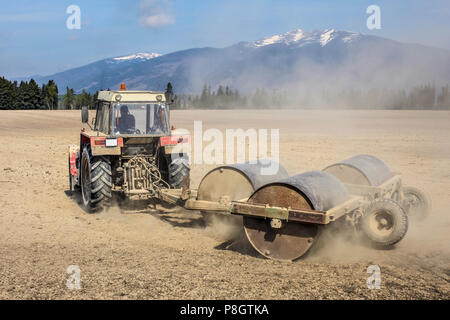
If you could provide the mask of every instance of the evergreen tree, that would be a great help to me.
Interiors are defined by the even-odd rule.
[[[73,109],[75,106],[75,99],[74,90],[68,87],[66,87],[66,93],[63,97],[63,105],[65,109]]]
[[[168,82],[167,87],[165,92],[165,96],[166,100],[169,105],[173,102],[172,101],[174,98],[173,88],[171,82]]]
[[[225,106],[226,99],[224,90],[222,85],[219,85],[219,87],[217,91],[217,97],[215,100],[216,102],[215,107],[218,108],[224,108]]]
[[[16,81],[15,80],[12,84],[11,90],[12,104],[12,109],[18,109],[19,107],[19,102],[18,104],[19,98],[19,91],[18,82]]]
[[[82,103],[81,94],[77,94],[79,95],[75,95],[75,109],[81,109],[82,105],[83,107]]]
[[[48,101],[48,106],[50,110],[57,109],[58,105],[58,88],[54,81],[50,79],[47,85],[48,91],[47,97]]]
[[[19,86],[18,89],[18,98],[19,98],[17,102],[18,109],[29,109],[32,107],[29,105],[30,97],[30,93],[28,87],[28,83],[24,81],[21,81]]]
[[[443,109],[450,109],[450,96],[449,85],[447,84],[446,86],[442,87],[440,93],[437,98],[437,104],[438,108]]]
[[[14,89],[14,84],[9,81],[3,77],[1,78],[0,79],[0,109],[14,109],[16,106],[14,94],[15,88]]]
[[[44,108],[50,109],[50,104],[49,95],[48,86],[45,84],[43,84],[41,90],[41,98],[42,104]]]
[[[35,81],[34,79],[31,79],[28,85],[29,96],[29,100],[27,101],[30,109],[40,109],[42,106],[41,94],[41,90],[38,85]]]
[[[89,107],[91,104],[91,97],[89,93],[84,89],[83,89],[81,94],[80,97],[81,104],[82,108],[84,106]]]
[[[199,99],[198,106],[201,108],[203,108],[207,106],[209,99],[210,93],[207,85],[205,84],[202,91],[201,95]]]
[[[96,105],[98,97],[99,92],[97,91],[93,96],[92,94],[92,99],[91,108],[94,109],[96,108]]]
[[[222,97],[224,94],[223,88],[222,85],[219,85],[219,87],[217,91],[217,95],[218,97]]]

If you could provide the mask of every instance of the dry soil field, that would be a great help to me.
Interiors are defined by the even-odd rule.
[[[254,255],[239,244],[227,248],[220,226],[205,227],[200,214],[177,213],[168,215],[122,213],[117,206],[97,215],[86,214],[79,205],[79,197],[68,195],[67,162],[67,145],[79,141],[80,111],[0,111],[0,298],[5,299],[136,299],[425,299],[450,299],[450,112],[396,111],[172,111],[172,121],[175,126],[192,129],[194,120],[202,120],[204,128],[280,128],[280,161],[291,174],[322,168],[330,164],[357,154],[366,153],[380,157],[395,171],[402,173],[407,184],[419,187],[429,194],[434,206],[429,218],[421,224],[411,224],[407,237],[392,250],[380,251],[336,237],[307,257],[293,263],[274,262]],[[69,290],[66,286],[68,265],[78,265],[81,269],[82,290]],[[368,290],[366,268],[372,264],[380,265],[382,283],[380,290]],[[211,166],[192,166],[192,187],[196,186]]]

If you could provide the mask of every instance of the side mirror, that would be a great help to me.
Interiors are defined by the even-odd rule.
[[[81,118],[82,116],[82,123],[87,123],[88,121],[89,116],[88,112],[88,108],[86,107],[82,107]]]

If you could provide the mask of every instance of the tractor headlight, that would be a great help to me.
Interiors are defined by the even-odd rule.
[[[122,96],[120,94],[115,96],[115,100],[118,102],[121,100]]]
[[[157,101],[160,102],[162,101],[162,95],[157,95],[156,98]]]

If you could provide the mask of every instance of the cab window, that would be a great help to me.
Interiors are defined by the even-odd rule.
[[[97,130],[104,133],[109,134],[109,114],[110,104],[108,103],[100,103],[98,106],[97,113],[95,130]]]

